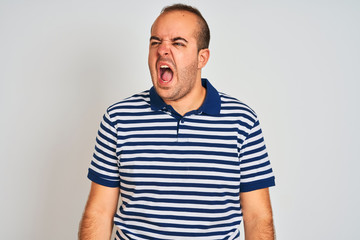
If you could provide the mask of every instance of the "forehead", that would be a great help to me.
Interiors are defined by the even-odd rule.
[[[151,35],[161,37],[163,38],[168,37],[195,37],[195,33],[198,28],[198,20],[196,15],[190,12],[184,11],[171,11],[173,12],[164,13],[159,16],[155,21],[152,27],[151,31]]]

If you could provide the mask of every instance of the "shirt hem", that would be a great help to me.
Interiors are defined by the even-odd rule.
[[[241,183],[240,186],[240,192],[247,192],[256,190],[270,187],[275,186],[275,177],[270,177],[272,178],[269,178],[252,182],[250,183]]]
[[[110,181],[102,178],[98,176],[97,176],[90,168],[87,176],[89,180],[98,184],[108,187],[113,187],[111,188],[119,187],[120,185],[120,181]]]

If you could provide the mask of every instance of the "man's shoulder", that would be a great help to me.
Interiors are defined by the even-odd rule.
[[[247,115],[252,115],[252,117],[257,118],[256,112],[248,105],[242,101],[237,98],[234,97],[222,92],[219,92],[219,94],[221,102],[221,110],[227,112],[241,112],[249,114]]]
[[[107,110],[109,112],[125,110],[138,109],[150,107],[150,92],[149,90],[145,90],[145,91],[138,93],[124,99],[109,106]]]

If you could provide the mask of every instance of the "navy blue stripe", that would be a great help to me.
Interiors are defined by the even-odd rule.
[[[140,124],[157,123],[169,123],[178,122],[172,118],[154,119],[151,120],[147,119],[135,119],[137,118],[131,119],[122,119],[121,118],[114,120],[114,122],[115,126],[117,124]],[[164,117],[168,116],[169,115],[165,115]]]
[[[120,105],[112,108],[111,111],[111,112],[121,110],[138,109],[136,110],[143,109],[148,109],[149,107],[150,106],[146,103],[143,105]],[[143,102],[141,101],[133,101],[136,102]]]
[[[129,232],[128,230],[124,229],[122,229],[122,233],[126,236],[127,236],[128,239],[132,240],[132,237],[129,237],[129,235],[137,237],[139,239],[156,240],[166,240],[168,239],[155,238],[157,239],[144,235],[140,234],[136,232],[132,233],[134,232]],[[118,222],[114,222],[115,224],[119,226],[123,226],[124,225]],[[117,232],[117,236],[120,237],[121,240],[128,240],[126,239],[122,238]]]
[[[116,178],[112,179],[109,177],[96,172],[91,169],[89,169],[88,174],[88,178],[92,181],[101,185],[109,187],[119,187],[120,183],[119,178]]]
[[[212,205],[216,205],[235,204],[240,204],[239,200],[229,200],[231,199],[223,200],[216,200],[218,201],[212,200],[192,199],[171,199],[161,198],[141,197],[137,197],[133,195],[129,195],[122,193],[120,197],[128,199],[128,201],[147,201],[159,203],[165,203],[172,202],[170,203],[189,204],[200,204],[212,206]],[[235,196],[239,196],[238,192]],[[132,189],[128,189],[129,192]],[[120,189],[124,190],[123,188]]]
[[[101,137],[104,141],[105,139],[105,142],[108,142],[112,144],[116,144],[116,141],[112,139],[111,139],[103,134],[102,134],[99,130],[97,139],[101,141],[100,139]]]
[[[160,205],[154,206],[150,206],[142,204],[137,204],[133,202],[132,202],[130,206],[127,202],[123,202],[124,203],[122,204],[128,208],[132,207],[130,208],[139,209],[150,210],[162,212],[160,211],[186,212],[191,213],[209,213],[216,214],[229,212],[234,211],[239,211],[240,207],[238,205],[237,207],[229,206],[223,209],[197,208],[178,207],[158,206]]]
[[[101,158],[102,157],[97,156],[97,154],[98,153],[94,152],[93,157],[94,158],[98,161],[111,166],[117,166],[117,164],[113,163]]]
[[[232,226],[239,225],[241,221],[234,220],[234,221],[227,223],[220,224],[204,225],[195,224],[193,225],[185,224],[181,224],[169,223],[165,221],[161,222],[154,222],[143,219],[137,219],[138,222],[139,220],[140,225],[142,225],[141,223],[154,225],[161,228],[177,228],[200,229],[205,230],[213,228],[217,228],[226,227]],[[124,217],[123,220],[126,221],[133,221],[133,219],[131,218]],[[163,219],[168,219],[166,218],[165,218]]]
[[[248,183],[241,183],[240,186],[240,191],[243,192],[247,192],[259,189],[266,188],[270,187],[275,186],[275,179],[274,177],[270,177],[270,178],[263,179],[261,180],[255,181]]]
[[[128,142],[124,143],[124,146],[128,147],[133,146],[165,146],[169,147],[176,146],[193,146],[191,147],[197,146],[202,147],[217,148],[221,148],[236,149],[237,145],[230,142],[229,144],[223,143],[219,143],[199,142],[160,142],[162,141],[156,142],[143,142],[139,141],[141,142]]]
[[[192,138],[209,139],[216,140],[236,140],[237,142],[237,137],[236,135],[232,136],[209,135],[191,134],[181,134],[177,135],[175,131],[174,134],[162,134],[158,133],[138,134],[139,133],[133,134],[129,134],[125,136],[118,136],[118,139],[122,140],[132,138],[169,138],[173,137]]]
[[[208,180],[227,181],[239,181],[239,179],[237,178],[220,176],[202,175],[189,175],[185,174],[181,175],[173,174],[165,174],[139,173],[130,173],[120,172],[121,177],[141,178],[153,178],[172,179],[189,179]]]
[[[153,189],[143,189],[139,190],[137,189],[127,188],[121,185],[121,189],[135,193],[145,193],[165,195],[169,194],[172,195],[176,192],[176,195],[189,195],[210,196],[214,196],[219,197],[230,196],[234,197],[238,196],[238,192],[231,192],[224,190],[226,189],[231,190],[238,189],[239,186],[235,185],[220,184],[215,184],[193,183],[189,183],[167,182],[145,182],[141,181],[132,182],[121,179],[121,182],[128,185],[145,186],[154,186],[154,189],[156,186],[163,187],[183,187],[184,189],[189,188],[193,188],[224,189],[220,192],[206,192],[184,191],[178,191],[174,192],[174,191],[159,190]]]
[[[97,164],[93,161],[92,160],[91,165],[100,170],[101,170],[105,171],[109,173],[116,173],[117,175],[118,171],[116,170],[112,170],[101,166]],[[110,175],[109,178],[111,178]]]
[[[238,169],[226,169],[218,167],[204,167],[184,166],[160,166],[142,165],[128,165],[120,167],[123,170],[137,170],[135,169],[142,170],[146,170],[144,169],[151,170],[168,170],[187,171],[197,171],[201,172],[206,171],[220,173],[230,173],[235,174],[239,173]]]
[[[256,118],[256,117],[253,111],[248,108],[249,107],[243,106],[240,104],[236,102],[223,102],[222,110],[235,110],[241,112],[239,111],[244,111],[248,113],[255,118]],[[232,104],[237,104],[237,106],[230,106],[231,104],[234,105]]]
[[[239,135],[247,136],[248,134],[246,131],[242,130],[239,129],[238,132]],[[242,139],[238,139],[238,141],[244,141]]]
[[[264,175],[271,173],[272,173],[272,169],[271,168],[269,169],[264,171],[260,171],[252,174],[243,175],[242,178],[243,179],[245,179],[259,176]]]
[[[120,117],[141,117],[141,116],[145,117],[149,116],[164,115],[164,113],[160,112],[146,112],[148,111],[140,112],[124,112],[118,111],[120,112],[111,112],[110,115],[111,118]],[[151,119],[150,121],[152,121]]]
[[[232,132],[236,133],[237,132],[237,128],[223,128],[217,127],[215,126],[210,128],[208,127],[193,126],[189,125],[184,125],[183,124],[182,129],[187,129],[201,131],[207,131],[211,133],[212,132]],[[187,122],[187,120],[184,121]]]
[[[256,161],[264,159],[268,157],[268,153],[266,151],[264,154],[257,157],[254,157],[250,159],[242,160],[242,162],[243,164]]]
[[[259,140],[252,141],[248,143],[242,147],[244,149],[248,147],[250,147],[264,142],[263,136],[262,138],[258,139]]]
[[[168,149],[170,150],[166,150],[158,149],[160,150],[154,149],[140,149],[136,150],[124,150],[123,149],[122,154],[135,154],[139,153],[156,154],[170,154],[189,155],[205,155],[203,156],[210,155],[214,156],[231,157],[237,157],[237,153],[233,153],[221,152],[214,151],[196,150],[190,150],[192,151],[186,150],[174,150]]]
[[[117,160],[117,157],[109,154],[100,149],[96,146],[95,147],[95,152],[96,152],[105,156],[110,159]]]
[[[100,124],[100,128],[106,132],[111,135],[115,138],[116,138],[116,133],[115,133],[109,129],[102,123]],[[114,126],[112,122],[109,119],[108,120],[104,114],[103,120],[104,118],[104,122],[105,122],[113,128],[114,128]]]
[[[236,112],[234,113],[235,112],[232,113],[220,114],[220,117],[235,117],[248,119],[249,121],[254,122],[255,120],[256,119],[251,116],[245,114],[241,112],[237,113]]]
[[[161,234],[166,235],[170,237],[172,236],[181,237],[181,236],[186,237],[195,237],[193,238],[200,237],[204,237],[218,235],[225,235],[229,233],[226,231],[210,232],[177,232],[163,231],[159,231],[151,228],[147,228],[140,225],[138,225],[126,224],[127,227],[130,228],[143,231],[149,233]],[[123,224],[119,222],[116,222],[117,225],[122,226]],[[143,236],[147,238],[143,238],[145,239],[147,239],[150,237],[146,236]]]
[[[251,166],[242,168],[241,169],[242,173],[244,171],[252,170],[260,168],[267,166],[268,166],[271,164],[267,161],[265,162],[264,163]]]
[[[180,134],[178,135],[184,138],[198,138],[203,139],[220,140],[237,140],[237,136],[236,135],[232,136],[228,136],[212,135],[202,135],[198,134],[194,133],[196,134]]]
[[[164,158],[156,156],[157,157],[138,157],[134,159],[135,158],[121,158],[121,162],[126,163],[128,163],[134,161],[138,162],[143,161],[154,161],[161,162],[161,161],[167,164],[171,163],[172,162],[176,163],[181,162],[181,163],[185,162],[190,163],[207,163],[222,164],[232,166],[239,166],[240,162],[238,160],[234,161],[225,160],[209,159],[205,159],[185,158],[174,158],[168,159],[170,158]]]
[[[152,133],[154,134],[132,134],[125,136],[119,136],[118,139],[121,140],[125,140],[131,138],[177,138],[176,135],[177,134],[156,134]]]
[[[124,127],[117,127],[117,130],[120,132],[126,132],[124,133],[135,131],[144,131],[161,130],[177,130],[177,125],[171,126],[164,126],[158,125],[160,126],[148,126],[150,127],[145,126],[133,127],[134,128]]]
[[[203,221],[207,222],[218,221],[224,221],[241,216],[242,216],[242,212],[241,214],[235,213],[230,214],[224,217],[213,217],[213,218],[197,216],[198,217],[190,216],[184,216],[164,215],[159,215],[137,212],[133,212],[129,210],[128,209],[125,213],[124,208],[120,207],[120,212],[124,215],[131,214],[131,216],[143,217],[148,218],[176,220],[191,221]],[[115,215],[118,216],[119,218],[119,215]]]
[[[245,151],[241,154],[241,158],[242,157],[253,154],[259,152],[260,152],[266,149],[265,145],[264,145],[260,147],[255,149],[246,151],[246,148]]]
[[[230,237],[236,230],[237,232],[237,234],[231,239],[239,239],[240,235],[240,231],[237,229],[236,229],[227,236],[220,240],[228,240],[229,239],[229,235]],[[239,226],[241,222],[240,220],[239,224]]]
[[[98,138],[96,138],[96,140],[97,144],[98,144],[102,147],[110,151],[115,152],[116,150],[116,148],[111,147],[107,144],[106,144],[103,142]],[[114,144],[116,144],[115,142]]]

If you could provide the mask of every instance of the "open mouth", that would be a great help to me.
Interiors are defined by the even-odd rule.
[[[163,82],[170,82],[172,80],[173,76],[173,72],[169,66],[165,65],[161,65],[160,68],[160,77]]]

